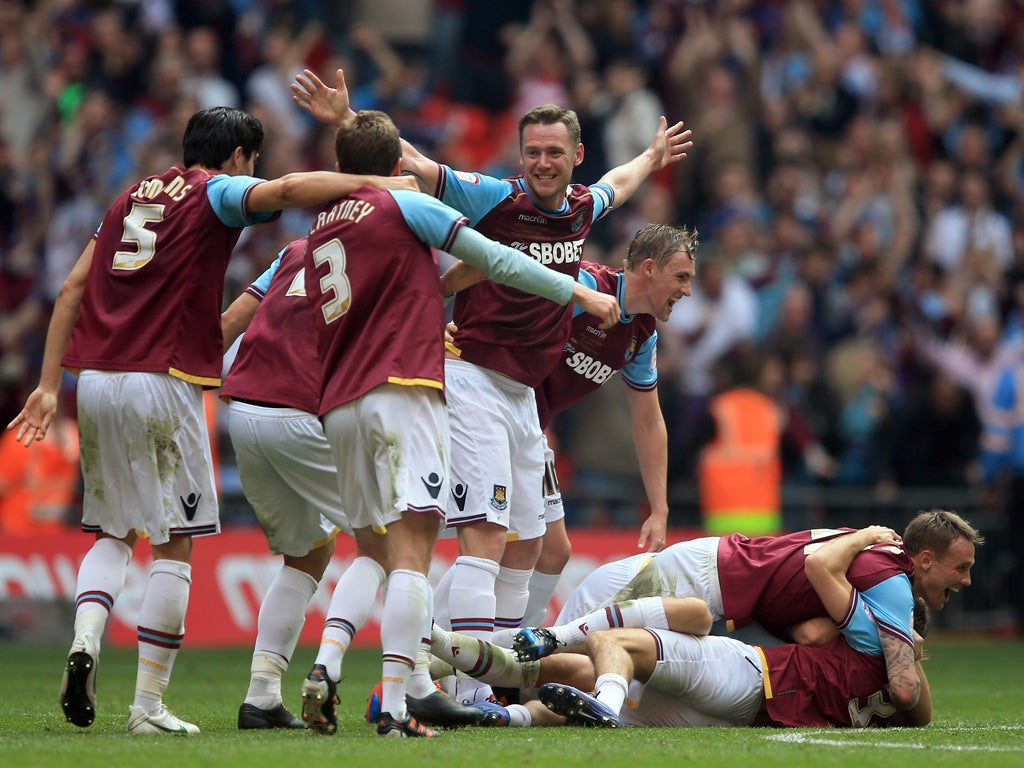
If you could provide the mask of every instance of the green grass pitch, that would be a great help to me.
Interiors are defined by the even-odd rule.
[[[135,651],[104,649],[98,672],[99,715],[91,728],[79,729],[65,721],[56,700],[66,647],[0,646],[0,765],[12,768],[116,768],[141,765],[147,768],[337,766],[400,768],[407,766],[461,766],[569,768],[573,766],[674,766],[783,768],[840,766],[906,768],[1024,767],[1024,642],[987,642],[934,638],[926,666],[933,692],[936,720],[926,729],[813,730],[793,729],[625,729],[613,731],[572,728],[538,729],[465,729],[444,732],[438,740],[378,740],[362,718],[366,697],[380,675],[378,653],[353,650],[346,659],[338,735],[331,737],[292,731],[236,731],[236,714],[248,686],[249,649],[202,650],[185,648],[179,655],[166,701],[173,710],[202,727],[196,737],[130,737],[123,732],[134,685]],[[284,681],[285,702],[295,711],[299,706],[301,681],[315,654],[312,648],[300,648]]]

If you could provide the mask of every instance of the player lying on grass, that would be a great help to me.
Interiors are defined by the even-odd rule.
[[[828,613],[804,569],[808,556],[834,539],[846,537],[851,531],[819,529],[776,536],[750,538],[737,534],[719,538],[709,537],[677,543],[654,555],[639,555],[605,564],[585,578],[566,602],[554,628],[543,630],[524,629],[514,639],[496,638],[495,643],[513,646],[522,658],[540,658],[565,644],[582,643],[581,623],[590,631],[621,626],[614,614],[597,611],[620,601],[647,596],[697,596],[707,603],[715,621],[725,620],[724,630],[717,623],[713,634],[727,634],[757,622],[781,638],[806,642],[789,631],[796,625],[806,632],[805,620]],[[846,577],[863,600],[880,630],[878,638],[891,675],[888,682],[892,702],[901,710],[915,706],[922,682],[916,679],[911,616],[916,598],[923,598],[929,607],[940,611],[953,592],[970,585],[975,549],[984,540],[971,525],[953,512],[935,509],[918,513],[904,531],[901,539],[858,548],[852,553]],[[763,645],[777,643],[776,639],[734,637]]]
[[[843,635],[817,647],[787,644],[769,648],[745,644],[732,638],[705,635],[711,626],[711,612],[702,600],[692,597],[663,599],[663,627],[624,627],[587,634],[583,653],[560,653],[535,661],[520,662],[512,652],[460,635],[434,629],[433,652],[437,657],[496,686],[524,689],[539,686],[537,701],[508,705],[508,724],[541,726],[567,723],[609,727],[629,726],[664,727],[718,726],[863,727],[874,725],[927,725],[932,715],[930,690],[921,663],[927,609],[922,604],[915,636],[915,667],[922,686],[913,708],[901,711],[891,703],[884,657],[855,650],[872,645],[870,638],[879,631],[867,607],[845,575],[854,547],[838,538],[816,551],[806,571]],[[898,538],[889,529],[874,527],[850,535],[865,541],[898,543]],[[635,600],[612,607],[625,621],[637,615]]]

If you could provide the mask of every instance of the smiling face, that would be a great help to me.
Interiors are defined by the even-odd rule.
[[[646,311],[661,321],[667,321],[674,306],[681,298],[691,296],[692,281],[695,275],[695,261],[687,250],[679,250],[674,252],[669,260],[659,268],[653,259],[646,259],[640,267],[647,280],[646,287],[646,297],[649,305]]]
[[[930,550],[926,549],[914,556],[913,590],[915,597],[923,597],[932,610],[941,610],[949,600],[951,591],[959,591],[961,587],[971,586],[970,570],[975,560],[975,545],[963,537],[955,538],[941,556],[937,556]]]
[[[532,124],[523,126],[521,144],[521,158],[523,166],[525,183],[536,201],[546,208],[554,210],[561,206],[574,169],[582,161],[584,149],[581,143],[573,143],[566,125],[559,122],[550,124]]]

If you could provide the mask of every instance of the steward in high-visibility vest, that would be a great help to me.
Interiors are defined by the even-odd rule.
[[[751,388],[736,387],[711,398],[709,408],[716,425],[716,438],[701,451],[699,463],[699,488],[705,528],[710,535],[725,535],[738,532],[750,536],[778,534],[782,530],[781,507],[781,461],[779,453],[781,423],[777,404],[769,397]]]

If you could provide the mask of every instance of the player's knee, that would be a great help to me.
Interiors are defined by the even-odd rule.
[[[588,636],[586,641],[587,651],[597,668],[598,674],[609,671],[619,671],[644,683],[648,680],[655,667],[657,659],[657,646],[653,635],[645,629],[633,628],[621,628],[596,632]]]

